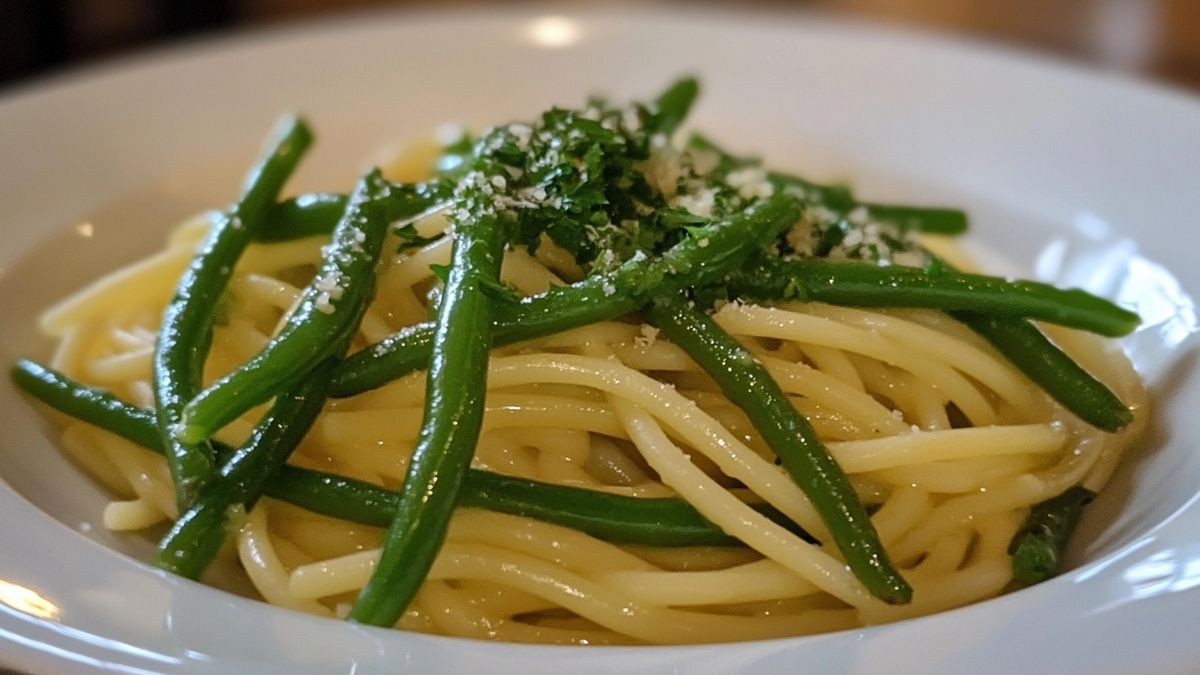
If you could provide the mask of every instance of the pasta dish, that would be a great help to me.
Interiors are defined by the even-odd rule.
[[[13,379],[62,423],[61,447],[114,495],[102,516],[107,528],[159,538],[155,566],[197,580],[218,561],[236,562],[264,600],[282,607],[376,626],[488,640],[589,645],[712,643],[811,634],[902,620],[976,602],[1053,576],[1082,509],[1102,487],[1147,422],[1147,393],[1115,340],[1138,326],[1137,315],[1083,291],[977,274],[952,243],[968,222],[960,209],[866,202],[848,189],[779,172],[682,127],[699,85],[684,78],[649,102],[618,106],[601,99],[482,131],[442,133],[435,153],[412,152],[361,177],[351,194],[280,195],[313,136],[301,118],[283,118],[232,205],[179,225],[161,252],[113,272],[45,312],[40,327],[57,345],[48,362],[18,361]]]

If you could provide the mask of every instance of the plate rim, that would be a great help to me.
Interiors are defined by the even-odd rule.
[[[78,70],[65,71],[33,79],[0,94],[0,117],[24,100],[64,92],[146,67],[170,67],[183,59],[202,58],[211,51],[233,46],[242,47],[269,40],[284,42],[304,39],[309,35],[352,31],[380,20],[446,20],[465,15],[478,19],[509,21],[547,13],[539,8],[528,6],[515,11],[461,7],[448,10],[373,10],[334,18],[324,17],[268,28],[251,28],[141,51]],[[883,27],[876,24],[812,14],[785,12],[789,22],[799,19],[897,35],[905,39],[1006,61],[1019,60],[1024,66],[1052,72],[1057,77],[1081,78],[1107,86],[1117,86],[1139,96],[1154,96],[1189,105],[1200,114],[1200,97],[1159,83],[1125,78],[1074,63],[1034,56],[1022,51],[908,28]],[[47,515],[0,479],[0,510],[12,506],[14,496],[36,514],[125,563],[130,563],[142,573],[151,572],[177,587],[194,583],[170,577],[142,562],[128,558],[74,532],[69,526]],[[553,12],[585,22],[597,18],[630,15],[660,19],[677,17],[680,10],[660,7],[632,9],[617,7],[597,11],[581,10]],[[1044,585],[1047,589],[1071,587],[1079,573],[1109,566],[1129,555],[1130,544]],[[807,643],[861,634],[875,629],[854,629],[808,638],[784,638],[751,643],[757,647],[795,649],[797,640]],[[736,18],[742,23],[766,22],[775,12],[754,13],[749,18],[731,11],[715,10],[687,15],[688,19],[704,22]],[[1173,528],[1186,512],[1196,517],[1196,495],[1146,534],[1156,536]],[[489,648],[535,650],[583,656],[577,647],[489,645]],[[0,634],[21,625],[11,612],[0,605]],[[929,622],[978,608],[970,607],[906,621],[906,625]],[[667,648],[704,654],[732,645]],[[432,636],[405,636],[459,645],[465,640]],[[587,650],[598,654],[624,652],[632,648],[604,647]],[[1013,603],[1016,596],[1011,595],[987,603]],[[361,628],[366,631],[377,631],[393,639],[396,634],[381,629]],[[240,600],[255,606],[263,606],[258,601]],[[631,649],[641,653],[649,648],[639,647]],[[213,590],[196,584],[208,594]],[[0,638],[0,647],[9,644]]]

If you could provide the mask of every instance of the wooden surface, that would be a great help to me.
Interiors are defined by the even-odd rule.
[[[1026,47],[1178,84],[1196,91],[1200,89],[1200,0],[814,0],[811,4],[854,15],[927,27]]]

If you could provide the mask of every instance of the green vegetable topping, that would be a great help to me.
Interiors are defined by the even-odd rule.
[[[1078,523],[1083,508],[1094,499],[1096,493],[1080,486],[1074,486],[1063,493],[1034,506],[1024,524],[1013,538],[1008,551],[1012,558],[1014,580],[1028,585],[1038,583],[1056,575],[1061,568],[1063,552]]]

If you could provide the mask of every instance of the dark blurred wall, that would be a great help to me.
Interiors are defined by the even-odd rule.
[[[236,0],[0,0],[0,82],[10,82],[75,63],[91,61],[149,44],[230,25],[238,15]]]
[[[714,0],[705,5],[776,10],[800,7],[923,27],[1022,46],[1161,79],[1200,90],[1200,0],[751,0]],[[0,86],[72,64],[87,62],[191,34],[213,31],[236,25],[252,25],[328,15],[366,7],[446,5],[443,0],[129,0],[0,0]],[[690,3],[661,0],[645,4],[682,6]],[[565,3],[545,3],[548,10],[561,9]],[[589,3],[577,0],[565,6],[581,6]]]
[[[0,19],[0,81],[12,79],[66,62],[66,29],[61,10],[57,3],[14,0],[9,0]]]

